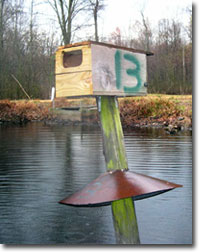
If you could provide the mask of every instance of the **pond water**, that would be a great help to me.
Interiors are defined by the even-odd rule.
[[[106,170],[102,149],[102,141],[100,129],[96,126],[71,126],[45,125],[41,123],[31,123],[24,126],[0,126],[0,244],[116,244],[114,229],[112,219],[111,206],[89,208],[75,207],[59,204],[60,200],[82,188]],[[148,199],[136,201],[135,204],[141,244],[192,244],[192,137],[190,132],[173,135],[169,135],[164,130],[152,129],[135,129],[124,133],[129,169],[133,171],[184,185],[182,187]]]

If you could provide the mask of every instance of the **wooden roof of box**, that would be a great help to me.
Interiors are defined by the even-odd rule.
[[[68,44],[63,46],[59,46],[57,50],[62,50],[68,48],[77,47],[81,46],[94,44],[97,45],[105,46],[110,48],[114,48],[128,51],[136,53],[147,54],[145,55],[150,56],[154,55],[154,53],[149,51],[139,50],[141,49],[136,49],[128,47],[121,46],[113,44],[102,42],[93,41],[89,40],[89,41],[78,42],[76,43]]]

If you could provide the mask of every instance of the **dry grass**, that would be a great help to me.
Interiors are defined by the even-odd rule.
[[[4,100],[0,101],[0,121],[7,122],[23,123],[24,122],[38,120],[42,120],[50,117],[49,108],[50,107],[46,104],[30,101],[15,101]]]
[[[120,109],[122,124],[126,126],[133,126],[138,124],[140,125],[153,125],[151,124],[171,125],[191,127],[192,125],[192,96],[155,95],[147,95],[149,96],[142,97],[128,98],[124,98],[120,99]]]
[[[148,95],[144,97],[119,98],[120,113],[123,126],[127,127],[149,125],[163,125],[167,126],[170,125],[192,127],[192,95],[154,95]],[[11,122],[22,123],[28,121],[50,119],[54,116],[52,112],[52,104],[50,100],[29,100],[31,101],[23,100],[18,101],[0,100],[0,122]],[[60,98],[55,100],[55,107],[69,107],[89,105],[95,105],[97,101],[93,98],[75,99],[68,99]]]

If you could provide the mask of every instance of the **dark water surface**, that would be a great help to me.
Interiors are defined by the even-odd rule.
[[[110,206],[90,208],[79,208],[58,204],[57,202],[76,191],[82,188],[106,170],[102,150],[102,142],[101,133],[98,127],[64,126],[46,126],[40,123],[32,123],[25,126],[0,126],[0,244],[116,244]],[[130,170],[156,177],[183,185],[183,188],[179,188],[155,197],[135,202],[141,243],[146,244],[192,244],[192,138],[190,132],[177,135],[170,135],[161,130],[154,130],[140,129],[125,133],[125,141],[129,166]]]

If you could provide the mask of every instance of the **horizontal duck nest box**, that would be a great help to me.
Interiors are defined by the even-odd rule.
[[[56,67],[55,71],[56,81],[56,97],[65,97],[78,98],[86,96],[97,96],[101,95],[116,96],[132,96],[145,95],[147,92],[147,56],[152,55],[154,53],[109,44],[91,41],[88,41],[72,44],[59,47],[56,53]]]
[[[87,207],[98,206],[102,206],[109,205],[113,201],[131,197],[134,200],[139,200],[155,196],[173,189],[178,187],[182,187],[182,185],[177,184],[140,174],[128,171],[117,170],[112,172],[107,172],[101,175],[96,179],[87,185],[86,187],[72,195],[60,201],[59,203],[64,204],[75,206]]]

